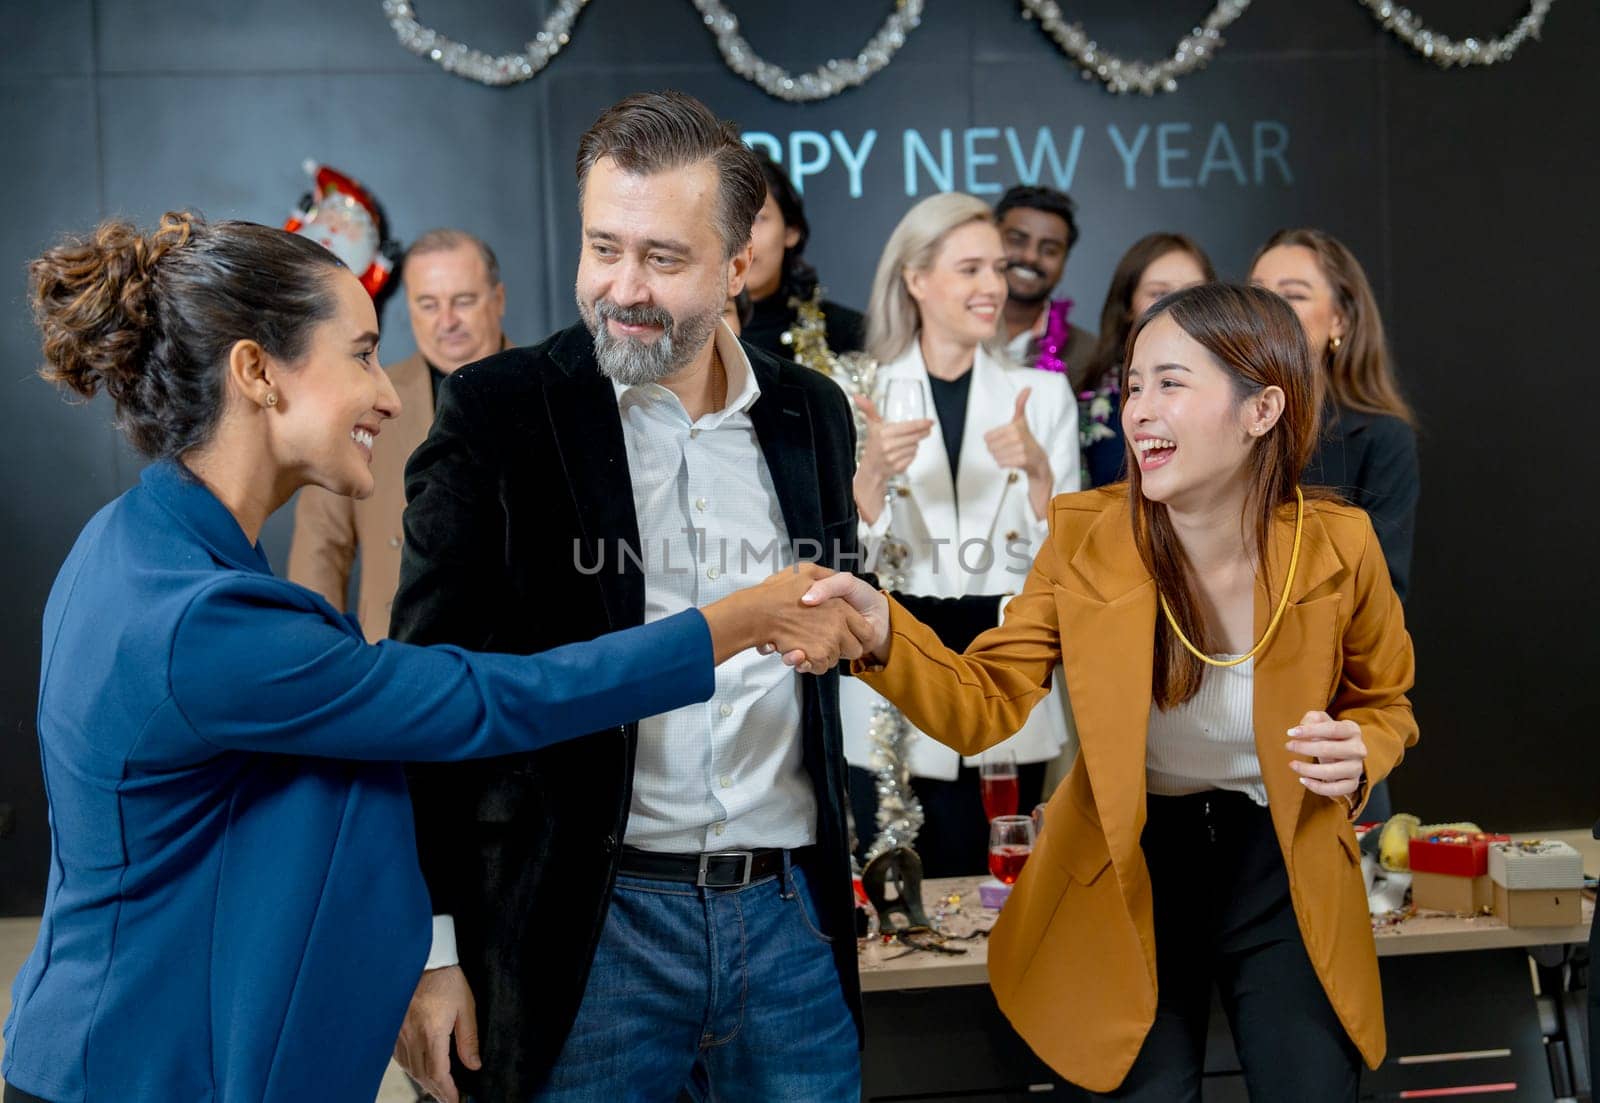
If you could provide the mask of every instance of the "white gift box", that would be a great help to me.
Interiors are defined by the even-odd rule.
[[[1578,851],[1565,842],[1553,840],[1527,840],[1529,841],[1490,844],[1488,855],[1488,863],[1491,880],[1509,890],[1568,890],[1581,888],[1583,883],[1582,859]]]

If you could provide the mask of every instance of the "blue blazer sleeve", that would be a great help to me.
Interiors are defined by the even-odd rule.
[[[473,653],[449,646],[421,647],[386,640],[373,646],[329,621],[309,597],[269,577],[231,574],[208,586],[191,601],[175,632],[170,669],[172,699],[198,737],[219,748],[368,760],[454,760],[522,752],[708,699],[714,690],[714,662],[709,627],[697,610],[531,656]]]

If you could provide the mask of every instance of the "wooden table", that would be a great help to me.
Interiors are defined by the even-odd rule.
[[[1465,917],[1425,912],[1374,932],[1379,957],[1520,948],[1586,943],[1595,903],[1585,897],[1582,903],[1582,922],[1575,926],[1510,928],[1496,916]],[[987,939],[955,940],[949,945],[968,951],[960,956],[909,950],[901,944],[864,943],[859,956],[863,991],[886,991],[987,984]],[[990,927],[999,913],[981,908],[976,887],[981,878],[932,879],[924,884],[924,905],[931,919],[952,896],[961,899],[958,909],[945,904],[951,915],[940,925],[950,934],[962,935]]]
[[[1528,951],[1586,942],[1595,904],[1585,898],[1579,926],[1511,929],[1493,915],[1468,918],[1425,912],[1374,932],[1382,967],[1390,1055],[1382,1069],[1363,1075],[1363,1098],[1391,1099],[1401,1090],[1495,1082],[1518,1082],[1519,1091],[1493,1098],[1551,1100],[1549,1068],[1529,971]],[[873,941],[862,946],[859,957],[868,1022],[868,1044],[863,1067],[864,1099],[997,1101],[1080,1098],[1080,1093],[1043,1065],[1008,1027],[987,986],[987,938],[951,941],[967,952],[951,956]],[[975,878],[950,878],[924,883],[925,910],[950,936],[962,936],[991,927],[998,913],[980,907]],[[1245,1098],[1227,1027],[1215,1016],[1207,1060],[1207,1102]],[[1468,1061],[1444,1061],[1440,1054],[1487,1053]]]

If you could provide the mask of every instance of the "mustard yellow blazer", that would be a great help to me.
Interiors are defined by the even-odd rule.
[[[1048,804],[1043,835],[999,918],[989,944],[990,981],[999,1005],[1037,1054],[1065,1078],[1094,1091],[1113,1091],[1125,1078],[1155,1017],[1157,992],[1151,882],[1139,842],[1146,818],[1145,755],[1158,610],[1155,585],[1133,543],[1125,486],[1061,496],[1052,502],[1051,533],[1002,622],[958,655],[890,598],[891,655],[885,667],[856,673],[901,708],[912,723],[963,753],[976,753],[1018,728],[1032,706],[1046,696],[1055,664],[1063,665],[1082,747],[1075,766]],[[1412,647],[1372,524],[1358,508],[1308,500],[1299,568],[1281,626],[1254,666],[1254,726],[1269,805],[1305,947],[1335,1011],[1369,1066],[1376,1068],[1385,1053],[1385,1032],[1377,961],[1355,837],[1345,801],[1310,794],[1290,768],[1285,733],[1311,709],[1356,722],[1362,728],[1369,785],[1388,775],[1418,735],[1407,693],[1415,679]],[[1294,529],[1292,515],[1274,524],[1275,564],[1287,564]],[[1258,639],[1272,611],[1258,588],[1254,626]]]

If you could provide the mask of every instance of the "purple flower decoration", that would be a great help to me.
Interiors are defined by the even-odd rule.
[[[1064,298],[1049,302],[1044,332],[1038,342],[1038,353],[1035,365],[1037,369],[1066,374],[1067,366],[1062,354],[1066,347],[1070,330],[1068,318],[1074,300]]]

